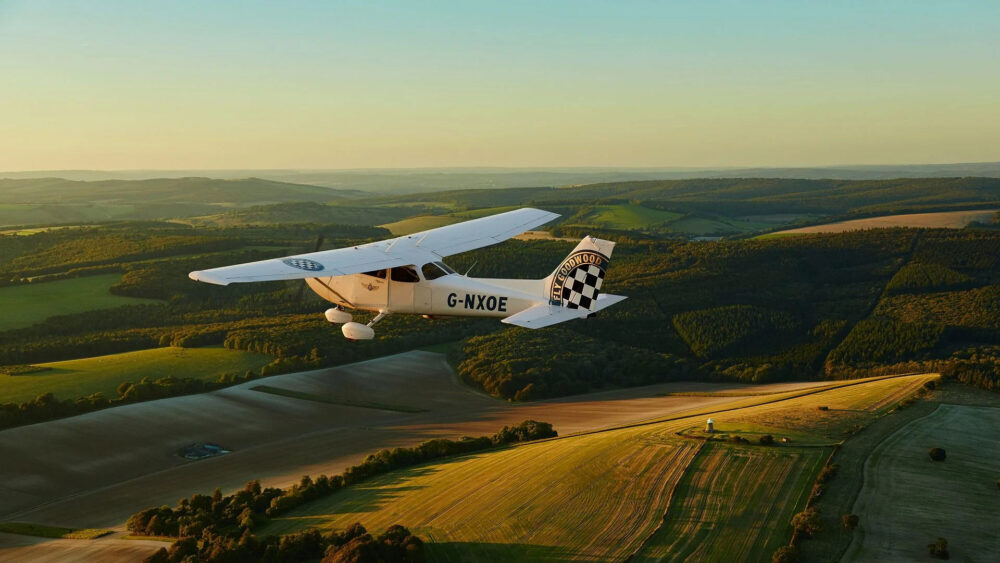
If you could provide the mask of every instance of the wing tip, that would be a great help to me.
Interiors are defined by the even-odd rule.
[[[188,274],[188,276],[191,280],[201,282],[224,286],[229,284],[229,282],[223,279],[211,275],[204,271],[193,271]]]

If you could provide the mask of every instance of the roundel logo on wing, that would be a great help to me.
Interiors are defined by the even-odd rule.
[[[301,258],[290,258],[282,260],[282,262],[287,265],[301,270],[310,271],[320,271],[324,269],[324,266],[320,263],[313,260]]]
[[[591,250],[584,250],[573,254],[566,259],[554,273],[550,289],[550,304],[573,308],[592,309],[600,290],[609,261],[609,258],[598,252]]]

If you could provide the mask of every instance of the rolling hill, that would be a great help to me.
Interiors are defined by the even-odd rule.
[[[791,516],[805,507],[814,478],[833,449],[829,446],[854,424],[879,417],[937,375],[916,375],[736,400],[714,415],[721,440],[737,434],[752,439],[745,446],[680,437],[678,433],[703,424],[704,416],[691,413],[656,422],[544,441],[395,471],[306,504],[279,517],[257,533],[280,534],[309,528],[336,529],[360,520],[375,531],[401,521],[427,541],[428,556],[437,561],[551,560],[671,560],[688,555],[703,561],[767,561],[775,548],[789,542]],[[774,430],[797,432],[794,444],[769,447],[755,444],[762,431],[745,420],[768,415]],[[727,526],[733,521],[753,522],[752,526]],[[830,408],[818,416],[817,405]],[[713,486],[716,477],[726,486]]]
[[[58,178],[0,179],[0,225],[31,225],[81,222],[85,223],[124,219],[165,219],[218,213],[230,207],[283,202],[330,202],[358,196],[358,192],[344,191],[321,187],[250,178],[227,180],[193,177],[189,178],[164,178],[144,180],[121,180],[77,181]]]

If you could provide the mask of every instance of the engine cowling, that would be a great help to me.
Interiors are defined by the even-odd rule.
[[[374,332],[373,328],[363,324],[355,322],[349,322],[342,325],[343,336],[349,340],[369,340],[374,338]]]
[[[352,314],[337,308],[330,308],[325,311],[324,316],[329,322],[337,324],[345,324],[351,322],[353,318]]]

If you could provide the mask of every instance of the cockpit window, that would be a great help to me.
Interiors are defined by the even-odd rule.
[[[455,274],[456,272],[451,268],[444,263],[439,261],[434,263],[436,265],[446,272],[448,274]]]
[[[391,269],[390,277],[392,281],[412,283],[420,281],[419,277],[413,266],[395,267]]]
[[[427,263],[422,266],[421,270],[425,280],[433,280],[444,276],[450,273],[441,268],[441,263]]]
[[[381,270],[367,272],[364,272],[363,275],[380,278],[381,279],[386,279],[386,270]]]

